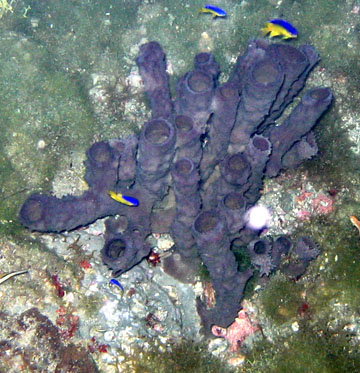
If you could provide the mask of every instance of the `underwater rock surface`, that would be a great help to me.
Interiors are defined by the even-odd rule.
[[[77,346],[73,343],[65,344],[62,339],[61,334],[57,326],[54,325],[47,316],[43,315],[37,308],[31,308],[16,317],[2,311],[0,315],[1,318],[0,323],[3,336],[8,336],[0,341],[0,358],[4,371],[18,372],[19,371],[49,371],[58,373],[63,372],[95,373],[98,372],[96,365],[89,352],[85,348]],[[7,337],[11,334],[11,338]]]
[[[208,269],[216,294],[216,306],[209,310],[199,299],[198,310],[207,331],[214,324],[225,327],[232,323],[239,310],[244,287],[252,274],[251,268],[240,272],[231,245],[247,245],[252,264],[259,269],[261,275],[267,275],[279,266],[281,254],[287,254],[293,245],[289,238],[281,237],[274,241],[259,239],[259,232],[246,227],[246,213],[260,197],[264,176],[275,177],[285,168],[295,167],[316,154],[317,148],[312,129],[331,103],[332,94],[329,88],[317,87],[306,92],[299,103],[281,125],[276,126],[275,121],[304,86],[308,74],[320,59],[313,46],[305,45],[298,48],[285,44],[276,44],[261,39],[251,40],[244,55],[240,56],[228,81],[218,85],[219,66],[211,54],[202,52],[195,57],[194,68],[178,80],[176,100],[171,98],[164,51],[156,41],[141,45],[137,63],[152,110],[152,119],[145,123],[139,136],[98,142],[92,145],[87,152],[85,179],[90,188],[80,196],[66,196],[62,198],[36,193],[29,196],[22,207],[19,216],[21,223],[30,230],[45,232],[59,232],[87,225],[102,217],[111,216],[106,223],[105,245],[102,251],[103,262],[118,276],[133,267],[150,253],[150,245],[145,241],[152,231],[152,220],[161,221],[163,232],[171,232],[182,266],[193,272],[200,258]],[[308,237],[295,246],[300,265],[286,268],[289,276],[300,276],[318,252]],[[176,203],[173,214],[164,214],[158,206],[169,192],[170,187],[173,191]],[[122,204],[109,197],[109,190],[138,199],[139,203],[136,207]],[[168,268],[174,268],[177,264],[170,258]]]

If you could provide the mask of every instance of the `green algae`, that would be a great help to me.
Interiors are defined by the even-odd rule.
[[[83,310],[85,314],[85,316],[89,319],[96,317],[98,317],[99,312],[102,306],[102,302],[101,295],[94,294],[87,296],[79,294],[78,293],[79,297],[79,306],[78,304],[79,309]]]
[[[245,370],[247,372],[257,372],[259,368],[269,372],[306,372],[359,372],[360,360],[360,352],[356,344],[356,333],[344,327],[358,314],[360,301],[360,280],[358,275],[360,271],[360,244],[358,232],[350,223],[347,215],[354,207],[353,200],[343,201],[340,208],[332,216],[315,218],[299,227],[294,234],[294,238],[303,235],[309,235],[317,242],[322,251],[321,255],[310,264],[302,280],[295,282],[290,281],[279,274],[275,274],[259,295],[259,300],[265,316],[269,318],[274,325],[282,326],[286,323],[294,321],[299,323],[300,331],[288,337],[276,338],[273,343],[259,342],[249,355]],[[308,308],[302,315],[300,311],[302,302],[306,302]]]
[[[247,246],[238,246],[236,242],[236,240],[235,239],[232,243],[231,249],[235,256],[235,258],[238,264],[238,270],[240,271],[244,271],[251,266],[251,259],[246,247]]]
[[[321,276],[321,286],[314,287],[313,291],[309,293],[309,300],[317,311],[325,312],[332,307],[332,302],[338,302],[348,305],[355,311],[357,311],[360,303],[360,281],[359,277],[360,269],[360,246],[358,232],[351,224],[347,216],[346,221],[340,222],[333,221],[328,220],[321,231],[314,232],[314,237],[317,241],[322,249],[323,255],[317,263],[317,268],[322,267]],[[320,286],[320,280],[316,283]]]
[[[340,372],[358,372],[360,364],[360,351],[356,344],[356,332],[351,332],[344,327],[358,314],[360,301],[360,256],[360,244],[358,230],[351,225],[348,217],[351,212],[359,208],[352,198],[344,198],[332,215],[314,218],[300,226],[292,236],[294,238],[304,235],[310,236],[318,243],[321,250],[320,256],[311,263],[302,279],[296,282],[290,281],[278,273],[271,277],[269,282],[259,294],[259,301],[264,315],[276,326],[283,326],[293,321],[299,322],[300,330],[288,337],[276,338],[273,343],[259,342],[249,355],[244,371],[249,372],[265,371],[272,372]],[[301,306],[304,301],[308,308],[301,313]]]
[[[286,338],[278,338],[273,344],[266,341],[259,342],[248,356],[243,371],[247,373],[254,373],[259,371],[273,373],[285,373],[289,372],[300,373],[338,373],[345,372],[354,373],[359,371],[360,367],[360,352],[358,347],[350,344],[348,333],[340,329],[328,331],[325,325],[313,327],[302,323],[300,331],[296,334]]]
[[[313,184],[325,189],[333,189],[337,194],[342,190],[346,189],[347,193],[347,197],[351,196],[355,197],[358,192],[358,186],[360,182],[360,157],[353,152],[352,148],[355,144],[348,138],[348,129],[340,125],[340,116],[339,109],[335,102],[334,106],[321,120],[321,126],[315,127],[315,131],[319,148],[319,155],[313,159],[304,164],[302,169],[306,171]],[[348,112],[354,111],[352,107],[349,107]]]
[[[199,266],[197,275],[199,276],[200,281],[205,282],[211,282],[210,275],[210,274],[206,266],[202,263],[200,263]]]
[[[173,344],[167,349],[152,347],[146,351],[139,351],[135,350],[133,355],[128,357],[128,362],[131,366],[131,372],[138,373],[152,373],[150,372],[165,373],[171,372],[178,373],[230,373],[235,371],[226,364],[209,353],[205,344],[200,344],[190,341],[185,340],[178,344]]]
[[[302,303],[301,296],[301,286],[280,274],[276,274],[262,291],[260,294],[260,302],[264,312],[275,324],[279,325],[292,320],[297,316],[298,310]]]
[[[62,73],[42,69],[43,65],[48,66],[49,54],[45,49],[30,41],[12,33],[6,33],[0,42],[3,53],[0,57],[0,65],[2,69],[2,78],[0,82],[0,87],[2,94],[0,98],[0,129],[2,133],[0,140],[0,168],[2,176],[0,183],[0,232],[14,234],[19,232],[16,222],[18,209],[25,197],[27,191],[37,189],[48,189],[51,181],[59,168],[63,167],[63,156],[71,151],[78,149],[85,149],[91,142],[95,124],[90,107],[76,84]]]

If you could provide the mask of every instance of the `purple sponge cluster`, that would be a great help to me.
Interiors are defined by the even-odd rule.
[[[299,103],[281,125],[275,125],[275,121],[303,87],[307,76],[319,59],[313,47],[305,45],[298,48],[283,44],[272,44],[264,40],[252,40],[244,54],[240,56],[228,81],[222,84],[218,82],[219,66],[211,54],[202,52],[195,57],[194,69],[179,79],[176,89],[178,98],[171,99],[164,51],[156,41],[141,45],[137,63],[152,110],[152,117],[143,127],[139,136],[94,143],[87,152],[85,179],[90,188],[80,196],[66,196],[62,198],[41,194],[31,194],[22,206],[19,217],[22,224],[29,229],[44,232],[59,232],[87,225],[102,217],[111,216],[106,222],[105,245],[101,252],[103,260],[116,276],[130,269],[150,253],[150,247],[145,240],[153,230],[151,224],[162,200],[171,189],[175,199],[174,213],[163,221],[162,231],[171,233],[180,263],[195,263],[199,256],[209,272],[216,294],[216,306],[210,310],[199,300],[198,309],[206,328],[213,324],[227,327],[237,315],[245,284],[252,275],[251,269],[240,272],[232,249],[234,245],[247,245],[252,264],[264,276],[279,267],[281,256],[293,249],[298,258],[298,264],[286,268],[288,274],[300,275],[319,252],[310,239],[304,238],[294,244],[288,237],[280,237],[275,240],[259,238],[259,233],[246,227],[246,212],[259,199],[264,176],[275,177],[285,168],[296,167],[304,160],[316,155],[317,149],[312,129],[331,103],[333,95],[328,88],[316,87],[306,92]],[[136,198],[139,202],[138,207],[129,207],[109,198],[109,190]]]

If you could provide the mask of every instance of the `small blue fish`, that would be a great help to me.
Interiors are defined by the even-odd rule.
[[[210,5],[205,5],[203,8],[199,9],[199,12],[202,13],[211,13],[213,18],[218,17],[226,17],[226,11],[218,7]]]
[[[110,287],[114,286],[118,288],[123,292],[124,292],[124,288],[123,287],[120,283],[119,281],[114,278],[113,278],[109,281],[109,285]]]
[[[268,21],[261,30],[264,35],[270,33],[270,38],[277,36],[281,36],[284,39],[296,38],[298,36],[298,32],[297,29],[288,22],[284,20],[280,19],[275,19]]]
[[[137,206],[139,205],[139,201],[136,198],[129,196],[124,195],[120,193],[115,193],[115,192],[111,190],[109,191],[108,192],[109,196],[116,201],[126,205],[129,206]]]

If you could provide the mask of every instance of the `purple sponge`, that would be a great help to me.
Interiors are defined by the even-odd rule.
[[[99,193],[93,190],[90,190],[78,197],[70,196],[66,196],[62,198],[57,198],[53,196],[38,194],[33,194],[26,200],[21,208],[19,216],[20,221],[23,225],[31,230],[45,232],[61,232],[67,230],[71,230],[81,226],[84,226],[100,218],[111,215],[115,215],[119,210],[119,204],[113,200],[106,194]]]
[[[217,210],[202,211],[194,221],[193,232],[198,248],[199,253],[203,262],[206,266],[209,272],[216,295],[216,306],[207,313],[202,305],[198,305],[199,310],[203,315],[203,322],[208,325],[215,324],[226,327],[233,322],[239,308],[239,304],[242,297],[244,288],[247,281],[251,275],[251,271],[242,272],[238,272],[237,263],[234,255],[230,248],[230,240],[225,220]]]
[[[137,178],[137,182],[153,193],[160,196],[163,195],[166,184],[165,178],[169,171],[174,155],[176,137],[174,125],[169,121],[162,119],[155,119],[145,123],[140,135],[138,151]]]
[[[273,146],[273,150],[266,168],[266,174],[271,177],[277,176],[283,166],[282,163],[282,158],[285,154],[295,142],[300,141],[302,137],[310,131],[317,121],[330,105],[333,97],[329,88],[318,87],[307,91],[300,102],[285,121],[281,125],[270,128],[269,139]]]
[[[168,76],[166,72],[166,57],[159,43],[153,41],[140,46],[140,54],[136,60],[145,88],[145,90],[149,99],[152,110],[152,118],[161,118],[168,119],[172,114],[172,103],[170,95],[170,91],[168,81]]]
[[[212,104],[213,113],[208,126],[209,130],[207,136],[207,143],[203,150],[203,154],[200,165],[201,175],[203,182],[207,180],[214,168],[226,155],[227,150],[237,111],[240,99],[237,87],[231,83],[226,83],[216,89]]]
[[[280,65],[272,59],[263,59],[254,64],[248,73],[244,81],[244,85],[236,119],[231,135],[231,152],[243,151],[248,143],[251,135],[255,133],[265,117],[269,114],[274,102],[274,98],[277,97],[279,91],[282,86],[284,79],[284,74]]]
[[[171,172],[176,203],[176,215],[171,228],[171,234],[175,242],[176,247],[180,254],[186,257],[193,256],[191,257],[197,256],[194,239],[191,233],[192,224],[195,218],[199,213],[201,205],[201,201],[199,189],[199,183],[200,179],[198,170],[190,159],[186,158],[182,158],[174,163]]]
[[[86,225],[101,217],[112,216],[106,222],[105,245],[101,252],[103,261],[116,275],[123,273],[141,261],[150,251],[146,238],[152,231],[151,223],[158,221],[159,232],[170,232],[174,239],[177,252],[168,259],[166,269],[186,282],[195,273],[200,255],[209,272],[216,294],[216,306],[209,310],[198,300],[198,309],[205,327],[215,324],[225,327],[232,323],[239,310],[244,288],[252,273],[250,269],[240,272],[231,247],[248,245],[252,264],[260,268],[261,275],[267,275],[280,265],[282,254],[287,254],[292,246],[291,240],[285,237],[275,240],[259,239],[259,232],[243,225],[247,210],[259,199],[264,175],[275,176],[285,167],[295,167],[315,154],[317,150],[312,128],[331,103],[332,95],[328,88],[315,88],[305,93],[301,102],[280,126],[272,125],[304,85],[307,75],[319,59],[315,49],[308,45],[296,47],[260,39],[250,42],[244,55],[239,57],[227,83],[218,86],[219,67],[212,54],[202,52],[195,57],[194,69],[178,80],[177,97],[173,105],[170,94],[165,55],[158,43],[151,42],[141,46],[137,63],[152,110],[152,119],[145,123],[139,135],[121,139],[97,142],[88,149],[85,176],[89,189],[80,196],[68,196],[61,198],[38,194],[29,196],[20,210],[20,222],[29,229],[47,232],[60,232]],[[294,245],[295,263],[285,266],[284,272],[296,279],[319,252],[310,239],[303,238]],[[135,208],[123,205],[109,197],[109,190],[136,198],[140,202]],[[175,205],[165,211],[161,210],[167,192],[175,196]]]

